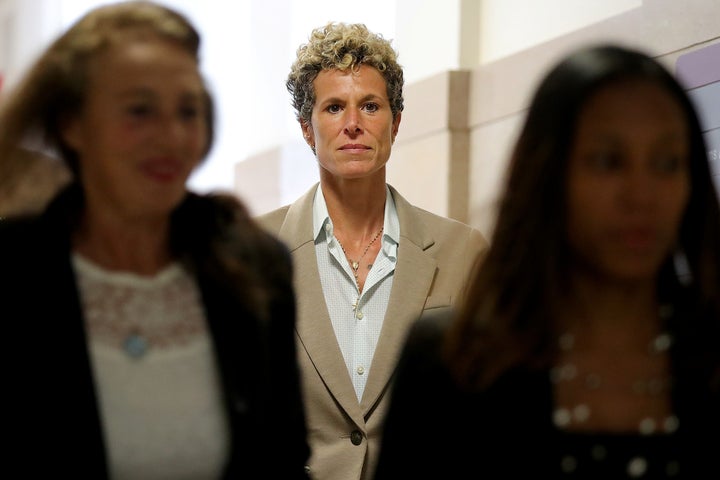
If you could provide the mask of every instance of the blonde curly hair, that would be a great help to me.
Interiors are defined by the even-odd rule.
[[[385,78],[393,119],[403,110],[403,71],[397,60],[398,55],[389,41],[381,35],[370,32],[364,24],[350,24],[339,22],[330,22],[323,27],[317,28],[312,31],[308,42],[298,48],[297,55],[287,79],[286,86],[292,97],[292,102],[298,121],[309,123],[316,97],[312,82],[322,70],[354,70],[363,65],[368,65],[377,69]]]

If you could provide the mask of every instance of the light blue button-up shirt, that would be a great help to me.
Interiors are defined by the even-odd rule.
[[[318,185],[313,204],[313,228],[317,261],[325,300],[337,340],[341,350],[359,402],[364,391],[374,353],[380,334],[391,293],[400,235],[399,221],[394,201],[387,185],[384,219],[384,225],[381,248],[368,274],[362,294],[360,293],[349,263],[333,232],[333,224],[328,212],[321,187]]]

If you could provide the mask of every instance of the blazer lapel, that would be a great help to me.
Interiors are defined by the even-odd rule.
[[[338,402],[358,425],[365,425],[365,415],[372,411],[383,395],[392,376],[410,325],[421,315],[436,272],[437,265],[435,259],[424,253],[434,242],[432,236],[424,227],[415,208],[394,189],[390,187],[396,206],[400,223],[401,241],[390,300],[371,367],[367,384],[360,406],[345,366],[345,362],[335,336],[322,289],[315,252],[312,223],[312,208],[316,185],[289,207],[284,222],[279,231],[279,237],[291,248],[295,269],[294,284],[297,292],[302,287],[304,292],[302,296],[298,295],[298,314],[297,331],[301,352],[314,367]]]
[[[298,318],[296,328],[299,341],[299,354],[308,356],[303,361],[309,361],[321,377],[334,397],[347,413],[358,425],[362,425],[364,421],[353,386],[349,377],[342,353],[336,339],[322,289],[315,251],[313,233],[312,210],[316,186],[313,186],[309,191],[290,206],[278,235],[291,249],[294,265],[294,283],[296,292],[303,291],[303,295],[297,295]]]
[[[383,395],[393,373],[403,345],[405,337],[412,323],[421,315],[436,272],[437,264],[435,259],[425,254],[425,250],[434,244],[432,236],[426,231],[415,210],[394,188],[390,187],[396,206],[400,223],[401,238],[390,300],[374,355],[368,380],[361,403],[362,410],[366,414],[372,411]]]

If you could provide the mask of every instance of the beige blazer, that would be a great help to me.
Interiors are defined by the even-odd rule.
[[[312,480],[369,480],[376,464],[383,420],[388,404],[390,382],[406,335],[412,322],[428,310],[450,306],[456,301],[479,254],[487,248],[487,242],[479,231],[457,221],[439,216],[411,205],[394,188],[389,187],[396,205],[400,226],[400,239],[391,295],[362,400],[358,401],[330,320],[322,290],[314,245],[312,212],[316,184],[294,203],[258,217],[259,222],[286,243],[292,252],[295,271],[294,283],[298,305],[297,334],[299,361],[311,454],[309,469]],[[408,439],[410,449],[413,442],[423,439]]]

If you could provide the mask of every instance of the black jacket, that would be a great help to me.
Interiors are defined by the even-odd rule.
[[[568,454],[588,452],[598,444],[614,445],[619,458],[626,453],[634,455],[638,448],[663,464],[660,468],[672,471],[671,456],[678,456],[679,476],[669,478],[692,479],[720,478],[720,463],[717,458],[720,435],[720,396],[708,381],[707,371],[718,371],[719,364],[696,364],[695,350],[710,349],[720,341],[720,335],[704,339],[686,327],[681,314],[673,331],[676,340],[671,355],[676,377],[673,392],[674,410],[680,421],[677,434],[669,436],[641,437],[637,435],[567,434],[555,427],[551,419],[554,407],[553,390],[547,369],[516,368],[505,373],[485,390],[462,388],[453,379],[443,358],[442,342],[453,317],[447,310],[418,320],[409,334],[397,371],[386,423],[375,480],[410,479],[514,479],[543,478],[619,479],[628,477],[603,472],[596,464],[583,468],[583,462],[579,460],[574,477],[561,473],[561,464]],[[644,479],[666,478],[664,472],[648,471]],[[605,463],[613,468],[622,462]]]
[[[81,191],[75,184],[60,194],[39,217],[0,220],[0,314],[4,338],[3,432],[9,446],[5,447],[6,471],[22,472],[23,478],[51,478],[64,477],[101,479],[107,477],[106,455],[78,290],[70,259],[70,239],[82,201]],[[307,478],[304,469],[309,452],[297,370],[294,339],[295,306],[290,255],[284,246],[249,223],[237,232],[236,261],[252,284],[236,286],[210,254],[209,242],[224,238],[223,227],[232,221],[232,213],[214,198],[189,194],[173,215],[172,225],[175,251],[195,275],[200,291],[219,366],[231,432],[231,450],[225,478]],[[253,300],[239,292],[251,290],[259,293]]]

